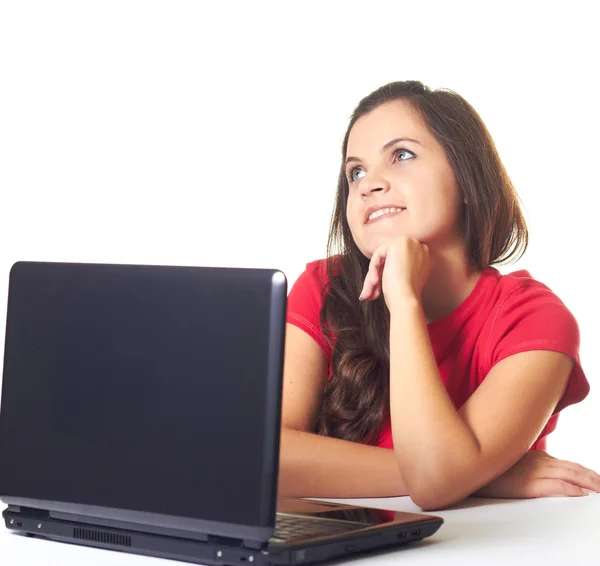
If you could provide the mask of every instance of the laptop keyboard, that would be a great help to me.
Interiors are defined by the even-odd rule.
[[[306,516],[277,513],[276,520],[275,531],[271,541],[278,542],[284,542],[291,539],[306,538],[336,534],[353,531],[366,526],[362,523],[347,521],[320,519]]]

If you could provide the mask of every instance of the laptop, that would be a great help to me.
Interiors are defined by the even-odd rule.
[[[442,525],[442,519],[431,515],[393,512],[301,499],[277,499],[277,488],[287,281],[282,271],[265,269],[32,262],[18,262],[10,269],[3,381],[0,409],[0,498],[6,506],[2,514],[8,530],[70,543],[205,564],[306,564],[404,544],[431,536]]]

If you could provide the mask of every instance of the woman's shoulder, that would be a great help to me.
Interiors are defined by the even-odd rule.
[[[314,309],[320,310],[324,290],[328,282],[328,274],[327,259],[324,258],[311,261],[305,264],[305,268],[300,274],[294,282],[291,288],[288,299],[288,311],[290,307],[295,308],[302,306],[304,309],[308,304]]]
[[[305,272],[307,272],[318,277],[323,278],[327,275],[327,261],[326,257],[321,259],[318,259],[308,262],[305,267]]]
[[[579,345],[579,331],[578,324],[573,314],[558,295],[545,283],[533,277],[529,271],[522,270],[501,274],[496,270],[497,283],[492,302],[494,307],[488,318],[491,334],[501,341],[536,342],[548,341],[557,344],[568,344],[576,349]]]
[[[581,367],[579,356],[580,338],[579,326],[574,315],[550,286],[533,277],[529,271],[520,270],[497,276],[498,300],[495,309],[486,320],[489,326],[487,358],[488,369],[510,355],[532,350],[549,350],[566,354],[572,358],[574,365],[567,390],[555,411],[556,413],[566,406],[584,399],[589,391],[589,384]]]
[[[303,271],[293,285],[288,296],[286,320],[304,331],[316,341],[329,361],[331,354],[331,347],[321,330],[320,314],[323,303],[327,285],[328,277],[327,259],[319,259],[307,263]]]
[[[523,303],[544,305],[548,305],[552,304],[564,308],[568,310],[561,298],[552,290],[550,286],[536,278],[527,270],[519,270],[502,274],[498,270],[491,268],[496,273],[498,292],[498,296],[508,303]]]
[[[307,263],[303,272],[300,277],[304,279],[307,279],[322,286],[328,283],[330,274],[335,275],[339,270],[339,255],[335,255],[327,258],[316,259]]]

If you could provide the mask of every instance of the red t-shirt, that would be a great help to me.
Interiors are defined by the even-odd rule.
[[[442,381],[456,409],[460,409],[486,377],[493,366],[504,358],[517,353],[532,350],[551,350],[568,354],[575,361],[566,391],[543,430],[531,449],[546,449],[546,436],[555,429],[559,412],[568,405],[582,401],[589,393],[589,384],[580,365],[579,354],[579,328],[571,312],[549,288],[532,278],[528,271],[517,271],[503,276],[496,268],[488,267],[483,272],[472,292],[453,313],[428,325],[429,336]],[[326,356],[331,377],[331,349],[320,327],[320,312],[323,301],[322,294],[327,278],[326,260],[319,260],[308,264],[293,286],[288,296],[287,321],[302,329],[314,339]],[[389,417],[382,430],[377,446],[394,448]]]

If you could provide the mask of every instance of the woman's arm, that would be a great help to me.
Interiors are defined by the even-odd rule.
[[[283,497],[303,497],[362,498],[400,496],[407,495],[393,450],[355,443],[282,427],[279,478],[279,495]]]
[[[568,356],[557,352],[543,351],[525,352],[508,357],[495,366],[478,389],[458,412],[454,407],[441,380],[429,339],[425,320],[420,301],[408,299],[394,303],[390,327],[390,399],[392,431],[398,464],[411,496],[417,505],[429,510],[448,506],[466,497],[505,472],[524,456],[544,427],[565,390],[573,362]]]
[[[312,434],[321,405],[323,391],[327,374],[327,363],[324,355],[314,340],[294,325],[288,324],[286,330],[279,482],[279,495],[286,497],[337,497],[342,498],[399,496],[407,493],[392,450]]]

